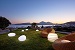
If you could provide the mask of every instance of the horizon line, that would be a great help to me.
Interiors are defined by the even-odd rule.
[[[20,23],[13,23],[11,24],[16,24],[27,23],[41,23],[39,22],[22,22]],[[51,22],[49,23],[57,24],[61,24],[69,22],[75,22],[75,21],[67,21],[67,22],[55,23]],[[43,22],[45,22],[44,20]],[[42,22],[42,21],[41,20],[41,22]],[[49,21],[48,20],[48,22],[49,22]]]

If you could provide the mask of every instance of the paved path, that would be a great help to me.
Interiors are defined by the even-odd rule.
[[[0,33],[1,34],[7,33],[10,32],[10,31],[9,29],[5,29],[7,30],[1,30]],[[12,28],[11,31],[14,31],[15,30],[18,28]]]
[[[7,29],[8,30],[4,30],[0,31],[0,34],[3,34],[11,31]]]

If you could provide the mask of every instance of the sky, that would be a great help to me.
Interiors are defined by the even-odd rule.
[[[0,16],[7,17],[5,18],[9,19],[9,21],[13,24],[17,23],[21,23],[30,22],[30,23],[35,22],[37,23],[42,21],[56,23],[63,23],[71,21],[75,21],[75,0],[0,0]]]

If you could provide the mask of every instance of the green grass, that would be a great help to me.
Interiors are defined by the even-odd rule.
[[[0,50],[53,50],[52,46],[52,42],[50,42],[46,39],[48,38],[42,38],[40,35],[40,31],[36,32],[36,31],[31,29],[27,31],[23,32],[20,31],[23,29],[18,29],[12,32],[16,33],[16,36],[14,37],[10,37],[6,36],[8,35],[8,33],[4,34],[0,34]],[[26,35],[27,39],[26,40],[22,42],[18,40],[18,37],[21,35]],[[64,36],[64,34],[57,33],[59,37],[60,37]]]

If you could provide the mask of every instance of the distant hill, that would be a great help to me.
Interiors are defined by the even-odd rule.
[[[54,23],[48,22],[40,21],[42,22],[38,23],[38,25],[52,25]]]
[[[14,24],[17,25],[31,25],[31,23],[20,23],[18,24]]]
[[[75,21],[71,21],[73,22],[67,22],[63,24],[75,24]]]
[[[37,25],[52,25],[54,23],[48,22],[41,21],[40,23],[37,23]],[[31,25],[31,23],[20,23],[18,24],[14,24],[17,25]]]

